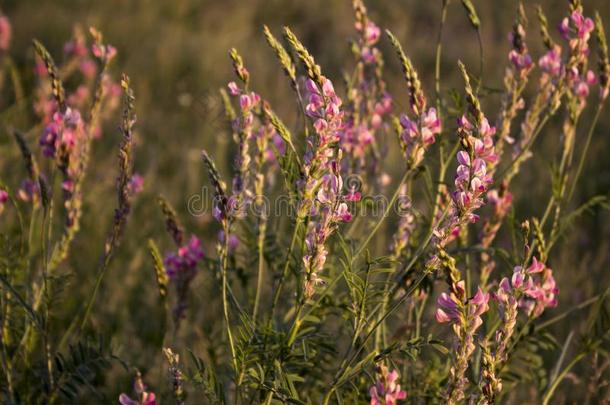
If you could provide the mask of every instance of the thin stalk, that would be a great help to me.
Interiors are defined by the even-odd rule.
[[[266,216],[262,213],[259,222],[258,249],[258,275],[256,291],[252,318],[254,323],[256,322],[260,300],[261,293],[263,280],[264,276],[264,248],[266,229]]]
[[[600,103],[598,106],[591,125],[588,132],[586,141],[577,169],[570,191],[568,194],[567,202],[571,201],[574,192],[579,178],[582,172],[592,138],[592,136],[601,112],[603,108],[603,103]]]
[[[581,352],[574,358],[558,376],[552,383],[547,391],[544,396],[542,401],[542,405],[548,405],[550,400],[559,384],[566,376],[569,372],[580,360],[586,356],[587,352]]]
[[[298,233],[300,227],[303,222],[303,219],[297,218],[294,229],[289,248],[286,255],[284,263],[285,263],[282,273],[279,280],[277,288],[275,290],[272,303],[270,318],[271,322],[273,320],[278,302],[280,297],[282,288],[288,273],[289,266],[291,258],[295,245],[297,239]]]
[[[227,287],[228,256],[229,244],[229,227],[225,220],[223,225],[225,237],[223,246],[220,250],[222,286],[222,293],[223,311],[224,319],[226,324],[233,366],[236,374],[238,373],[238,369],[235,346],[232,334],[228,310]],[[238,391],[239,387],[238,385],[235,390]]]
[[[520,164],[522,160],[525,153],[530,149],[541,132],[542,129],[546,124],[552,115],[552,114],[548,109],[543,118],[540,122],[538,126],[535,130],[531,138],[523,149],[521,149],[515,158],[511,162],[497,177],[494,181],[495,184],[500,184],[503,179],[513,168],[516,164]]]
[[[441,117],[441,107],[440,84],[440,70],[442,50],[442,35],[444,26],[446,19],[449,0],[442,0],[441,18],[437,40],[435,62],[435,90],[437,111],[437,115],[440,120]]]
[[[409,167],[405,172],[396,188],[394,193],[389,203],[386,207],[383,214],[381,219],[377,222],[375,226],[369,233],[366,239],[361,244],[356,251],[352,257],[350,264],[353,264],[360,255],[364,250],[380,228],[383,223],[394,205],[398,197],[401,188],[403,184],[407,179],[413,170]]]

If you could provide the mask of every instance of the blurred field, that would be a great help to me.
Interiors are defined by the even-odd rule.
[[[146,240],[153,236],[164,250],[171,247],[155,199],[161,193],[173,203],[190,231],[205,240],[205,252],[214,257],[213,239],[217,232],[209,214],[195,218],[187,213],[187,199],[209,183],[200,160],[200,149],[205,148],[219,161],[222,173],[230,174],[230,155],[234,149],[223,114],[218,89],[234,78],[227,49],[237,47],[251,73],[253,88],[269,100],[286,123],[295,126],[297,109],[289,85],[261,33],[264,23],[277,35],[285,24],[297,33],[329,77],[340,83],[342,68],[353,65],[347,39],[354,36],[351,2],[346,0],[228,0],[220,1],[174,0],[55,0],[3,0],[1,9],[12,21],[14,35],[10,53],[23,72],[31,72],[23,78],[25,84],[33,81],[32,37],[43,41],[53,55],[59,55],[75,24],[98,27],[119,51],[112,68],[116,78],[123,71],[131,76],[137,99],[137,127],[136,170],[145,176],[145,192],[137,199],[122,244],[107,275],[92,322],[110,339],[121,357],[144,372],[152,387],[166,384],[161,353],[163,310],[158,303],[153,268],[146,249]],[[557,314],[603,290],[610,282],[610,214],[596,209],[580,218],[549,259],[561,290]],[[116,150],[120,137],[112,125],[95,145],[92,171],[85,186],[87,197],[82,234],[88,236],[77,238],[69,265],[76,273],[69,286],[70,296],[64,304],[67,312],[75,311],[89,292],[107,229],[111,226],[113,205],[106,203],[114,191]],[[434,56],[441,1],[384,0],[367,2],[371,18],[383,28],[389,28],[398,36],[420,73],[427,92],[433,94]],[[475,1],[482,23],[484,54],[484,85],[490,89],[501,89],[515,2],[507,0]],[[459,58],[476,73],[480,56],[476,38],[458,1],[454,1],[449,9],[442,65],[443,93],[461,85],[456,64]],[[205,358],[207,342],[221,333],[218,291],[207,275],[196,278],[191,325],[199,325],[199,329],[182,330],[179,338]],[[610,196],[610,114],[606,108],[596,131],[584,175],[572,204],[578,206],[594,195]],[[551,160],[529,160],[514,186],[518,221],[539,213],[549,195],[549,176],[538,177],[550,170]],[[387,65],[386,78],[397,103],[395,112],[406,109],[406,89],[394,53],[385,37],[380,41]],[[12,137],[0,132],[0,167],[2,179],[17,184],[24,175]],[[106,396],[113,398],[130,387],[132,376],[117,366],[108,376]],[[549,159],[559,154],[559,121],[546,129],[537,147]],[[533,5],[526,4],[529,18],[528,44],[534,56],[539,56],[541,47]],[[587,363],[576,368],[573,378],[565,381],[554,403],[573,403],[569,386],[587,384],[578,376]],[[566,11],[566,1],[540,0],[554,28]],[[610,24],[610,2],[606,0],[585,0],[585,11],[599,10],[607,28]],[[394,179],[400,172],[398,148],[393,148],[386,163]],[[560,343],[573,328],[570,316],[553,328]],[[491,91],[483,101],[485,111],[497,111],[498,97]],[[523,392],[512,399],[517,403],[528,395]],[[578,136],[584,139],[587,126],[583,124]],[[585,124],[592,113],[588,110],[581,122]],[[387,246],[387,239],[381,239],[377,246]]]

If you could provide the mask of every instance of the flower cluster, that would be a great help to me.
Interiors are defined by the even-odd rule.
[[[196,274],[198,264],[204,258],[200,240],[193,235],[187,244],[178,248],[177,252],[167,254],[164,260],[165,269],[168,277],[174,282],[177,298],[173,313],[175,321],[178,326],[178,320],[183,316],[184,312],[187,307],[187,303],[189,286]]]
[[[371,396],[370,405],[393,405],[397,404],[397,401],[407,398],[407,392],[401,389],[401,387],[398,383],[399,375],[396,370],[389,372],[387,367],[384,365],[377,366],[377,380],[373,386],[371,386],[369,391]]]
[[[168,277],[173,280],[182,277],[192,278],[197,268],[198,263],[203,259],[203,252],[201,248],[201,243],[197,237],[192,236],[189,242],[185,245],[179,248],[177,252],[168,254],[164,261]]]
[[[588,41],[589,41],[591,34],[595,27],[595,25],[592,19],[584,17],[581,8],[576,8],[569,17],[565,17],[561,22],[558,29],[562,37],[568,42],[571,49],[576,51],[585,58],[588,55],[589,51]]]
[[[499,301],[503,301],[508,293],[517,291],[520,297],[519,306],[524,309],[528,316],[537,317],[541,315],[546,308],[557,306],[557,297],[559,292],[551,270],[544,263],[537,261],[534,256],[531,264],[528,268],[524,269],[520,266],[515,267],[514,272],[509,285],[507,277],[503,279],[500,284],[500,290],[497,295]]]
[[[489,294],[484,292],[479,288],[474,296],[470,299],[466,298],[465,281],[452,282],[450,294],[442,293],[439,297],[437,302],[439,306],[436,311],[436,320],[441,323],[450,322],[453,326],[453,330],[457,338],[455,355],[452,364],[446,397],[448,404],[454,404],[464,398],[464,389],[467,383],[465,375],[469,360],[475,350],[474,335],[483,322],[481,317],[488,309]]]
[[[355,27],[359,38],[353,43],[353,50],[357,61],[352,82],[348,83],[347,100],[345,109],[346,115],[340,141],[341,147],[345,154],[344,167],[351,172],[359,173],[364,171],[376,176],[379,172],[379,160],[384,151],[379,148],[378,139],[384,128],[384,120],[392,110],[392,98],[386,90],[386,85],[382,76],[383,56],[376,46],[380,37],[380,28],[369,19],[366,8],[362,2],[357,0],[353,4],[356,16]]]
[[[311,213],[314,203],[315,195],[322,182],[324,175],[330,168],[330,162],[334,160],[335,152],[332,146],[339,141],[341,132],[343,128],[343,113],[340,109],[342,102],[335,92],[331,81],[323,77],[321,88],[311,79],[307,79],[306,88],[309,94],[306,109],[307,115],[314,120],[315,135],[307,138],[307,150],[304,157],[303,178],[299,184],[302,195],[298,215],[301,219]]]
[[[352,219],[352,215],[349,211],[347,202],[359,200],[360,196],[358,193],[353,193],[342,195],[343,184],[339,169],[339,164],[336,160],[330,163],[331,172],[324,175],[317,193],[316,208],[318,216],[317,221],[311,223],[306,236],[306,253],[303,258],[304,268],[307,275],[304,286],[304,298],[311,298],[315,292],[315,286],[323,282],[318,273],[324,268],[328,252],[325,245],[328,238],[336,229],[340,222],[347,222]]]
[[[480,217],[474,212],[484,204],[483,198],[492,180],[491,176],[487,173],[487,164],[495,162],[497,158],[494,148],[493,137],[495,133],[495,128],[489,125],[488,120],[480,113],[480,123],[476,126],[470,123],[465,115],[458,120],[458,133],[465,148],[457,153],[458,165],[454,182],[456,188],[452,195],[453,205],[449,208],[448,219],[434,229],[435,246],[440,250],[459,233],[463,225],[469,222],[475,223]],[[439,258],[433,257],[432,261],[437,262]]]
[[[122,405],[157,405],[156,395],[152,392],[145,391],[147,388],[144,384],[142,380],[141,374],[137,371],[136,376],[134,383],[134,390],[136,395],[135,399],[130,398],[127,394],[123,393],[119,395],[119,403]]]
[[[228,87],[231,95],[239,98],[240,115],[234,119],[232,123],[234,131],[237,135],[238,152],[235,160],[236,174],[233,180],[233,197],[238,205],[246,204],[253,196],[254,192],[252,182],[250,169],[251,159],[249,149],[249,145],[253,138],[254,130],[254,109],[260,105],[261,101],[261,97],[255,92],[247,92],[239,88],[235,82],[229,82]]]
[[[39,141],[44,156],[50,158],[70,159],[69,155],[75,152],[75,145],[82,139],[83,131],[83,124],[79,111],[68,107],[64,113],[58,112],[54,113],[52,121],[45,127]],[[57,151],[61,154],[59,157]]]
[[[493,402],[495,397],[502,389],[502,381],[496,374],[496,369],[507,361],[508,353],[508,346],[513,335],[517,320],[519,308],[524,308],[527,315],[535,317],[539,316],[546,307],[556,306],[558,292],[552,275],[552,271],[534,257],[530,266],[525,269],[521,266],[516,266],[510,280],[506,277],[502,279],[497,290],[492,296],[497,303],[501,319],[501,324],[495,335],[496,348],[493,354],[486,345],[483,352],[482,392],[489,402]],[[533,275],[542,273],[541,280],[535,280]]]
[[[454,325],[454,330],[458,335],[463,327],[473,334],[482,324],[481,315],[488,310],[488,306],[489,294],[484,292],[479,288],[474,296],[470,299],[466,299],[465,284],[462,280],[453,284],[451,293],[441,293],[437,302],[439,306],[436,311],[435,315],[437,321],[441,323],[450,322]]]
[[[538,65],[542,71],[551,77],[556,78],[560,75],[562,67],[562,62],[561,55],[562,49],[559,45],[554,45],[551,49],[546,52],[538,61]]]
[[[519,71],[521,76],[525,76],[532,67],[533,63],[531,56],[529,55],[527,47],[524,40],[526,35],[522,25],[519,21],[516,22],[513,31],[509,34],[509,39],[513,46],[513,48],[509,54],[509,60],[517,71]]]
[[[425,151],[427,147],[435,142],[435,137],[441,133],[441,123],[435,108],[431,107],[425,112],[418,116],[416,120],[412,120],[405,114],[400,115],[400,124],[403,130],[400,138],[402,147],[409,162],[413,167],[419,165],[423,160]]]
[[[316,285],[322,282],[318,274],[322,270],[326,260],[327,251],[325,244],[327,239],[337,227],[339,222],[351,221],[352,216],[345,201],[358,200],[360,194],[352,193],[343,197],[343,180],[340,172],[341,152],[336,152],[333,146],[340,138],[340,134],[343,129],[343,113],[340,109],[342,102],[335,92],[331,81],[321,76],[321,87],[309,78],[305,83],[309,94],[306,112],[314,121],[315,137],[311,136],[307,140],[308,147],[303,168],[304,178],[300,184],[302,196],[299,209],[299,218],[303,218],[307,215],[317,216],[315,220],[310,222],[306,237],[306,251],[303,260],[306,277],[304,284],[304,297],[307,299],[314,295]]]

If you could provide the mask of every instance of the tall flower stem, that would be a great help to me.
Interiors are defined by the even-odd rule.
[[[223,222],[224,240],[223,245],[219,248],[220,254],[221,273],[222,283],[222,293],[223,313],[230,347],[233,366],[237,377],[237,373],[239,372],[237,363],[236,352],[229,318],[227,292],[228,288],[227,278],[228,266],[229,234],[230,228],[226,220]],[[239,386],[235,388],[238,390]]]

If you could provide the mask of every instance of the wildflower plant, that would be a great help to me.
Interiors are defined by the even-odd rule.
[[[284,26],[281,37],[266,25],[261,31],[286,78],[297,120],[279,115],[285,110],[259,82],[247,59],[234,48],[227,53],[235,75],[218,91],[227,125],[219,132],[227,157],[210,148],[200,151],[199,171],[205,174],[210,210],[195,221],[183,214],[182,204],[155,191],[157,211],[146,219],[157,232],[136,243],[149,254],[127,252],[136,264],[122,268],[124,279],[135,278],[138,286],[120,288],[135,304],[133,319],[146,313],[146,322],[118,325],[101,316],[108,277],[117,277],[119,265],[113,259],[129,234],[135,202],[156,184],[135,171],[139,128],[132,80],[126,75],[115,82],[110,63],[118,54],[97,29],[90,29],[90,41],[79,27],[65,45],[62,65],[39,41],[34,41],[35,63],[32,97],[33,128],[9,127],[22,166],[19,179],[0,178],[0,236],[0,358],[2,365],[0,392],[7,403],[87,401],[94,395],[106,400],[109,391],[120,404],[255,403],[490,404],[523,399],[511,391],[524,386],[535,402],[551,403],[560,385],[581,360],[608,355],[607,290],[559,314],[556,308],[564,297],[557,247],[576,218],[588,210],[607,207],[606,196],[597,196],[580,207],[573,204],[574,191],[583,172],[595,128],[610,90],[608,49],[600,15],[590,18],[580,0],[571,0],[555,34],[541,7],[531,10],[519,1],[507,37],[502,70],[485,77],[482,53],[478,70],[460,59],[443,68],[459,79],[450,91],[441,88],[441,66],[444,24],[452,1],[443,0],[434,74],[434,92],[419,58],[409,54],[410,41],[384,29],[361,0],[354,0],[352,55],[342,82],[319,64],[296,30]],[[79,242],[87,236],[87,192],[94,150],[102,140],[118,149],[115,206],[97,263],[88,263],[90,253],[79,255]],[[523,210],[518,201],[530,197],[517,180],[544,160],[553,162],[546,207],[533,200],[531,210]],[[591,310],[577,346],[570,331],[562,348],[548,331],[573,311]],[[115,347],[132,343],[103,338],[120,327],[137,343],[152,334],[158,358],[144,358],[136,352],[116,353]],[[86,274],[88,292],[82,305],[61,305],[70,276]],[[0,57],[10,51],[11,25],[0,15]],[[473,2],[463,0],[467,21],[481,39],[481,22]],[[557,148],[539,151],[535,146],[543,133]],[[107,134],[107,121],[119,122],[119,141]],[[542,53],[537,55],[533,20],[539,25]],[[402,81],[393,82],[391,66],[399,66]],[[120,391],[110,388],[120,374]],[[552,122],[560,123],[560,134],[552,130]],[[270,209],[281,202],[285,211]]]

